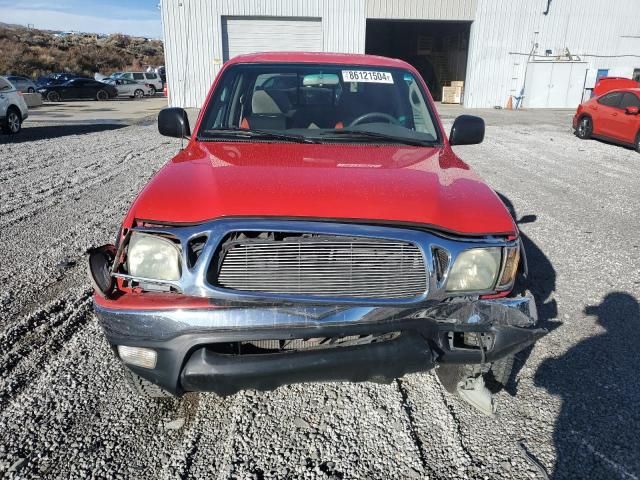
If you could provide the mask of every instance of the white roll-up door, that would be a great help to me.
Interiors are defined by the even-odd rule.
[[[247,17],[226,17],[222,19],[224,59],[227,60],[241,54],[272,51],[323,51],[323,44],[322,23],[320,19],[310,18],[269,18]]]

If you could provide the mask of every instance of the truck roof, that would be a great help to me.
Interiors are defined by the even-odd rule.
[[[315,52],[269,52],[255,53],[236,56],[227,62],[231,64],[246,63],[315,63],[338,64],[346,64],[394,68],[402,68],[414,70],[409,64],[401,60],[379,56],[362,54],[327,53]]]

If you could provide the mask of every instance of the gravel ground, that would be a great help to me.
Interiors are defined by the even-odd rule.
[[[190,395],[158,407],[137,398],[126,387],[121,367],[111,352],[92,313],[90,292],[82,258],[87,247],[112,241],[127,206],[146,181],[177,148],[177,143],[158,136],[154,126],[106,127],[40,127],[31,139],[28,127],[17,140],[0,139],[0,240],[2,248],[0,306],[0,474],[12,478],[470,478],[543,478],[526,458],[523,448],[557,478],[640,478],[640,414],[638,409],[640,360],[636,350],[640,340],[640,235],[640,154],[596,141],[583,142],[572,136],[565,113],[517,116],[515,112],[487,112],[487,138],[481,146],[459,147],[456,151],[511,202],[519,217],[535,215],[535,221],[522,224],[543,325],[553,331],[531,350],[518,355],[516,378],[497,398],[499,413],[495,419],[482,417],[442,389],[432,373],[411,375],[390,385],[311,384],[286,387],[267,393],[248,391],[223,400],[209,394]]]

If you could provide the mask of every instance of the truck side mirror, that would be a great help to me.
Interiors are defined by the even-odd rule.
[[[479,117],[470,115],[460,115],[455,120],[450,133],[449,139],[450,145],[465,145],[478,144],[483,141],[485,132],[485,124],[483,119]]]
[[[160,111],[158,117],[158,127],[159,133],[165,136],[180,138],[188,137],[191,135],[188,117],[186,111],[181,108],[173,107],[175,108],[165,108]]]

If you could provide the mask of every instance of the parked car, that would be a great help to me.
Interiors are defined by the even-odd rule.
[[[18,91],[25,93],[33,93],[37,90],[37,85],[30,79],[26,77],[12,75],[6,77]]]
[[[610,91],[601,96],[592,98],[578,106],[576,113],[573,118],[573,127],[577,136],[582,139],[598,138],[633,147],[640,153],[640,88],[629,88]]]
[[[62,100],[75,99],[93,99],[101,101],[116,97],[118,93],[117,89],[113,86],[87,78],[76,78],[62,84],[50,85],[37,89],[44,99],[51,102],[57,102]]]
[[[591,96],[600,96],[612,90],[627,88],[640,88],[640,83],[632,79],[621,77],[603,77],[598,80],[595,85],[592,92],[594,94]]]
[[[448,140],[426,85],[415,69],[403,61],[364,55],[269,53],[237,57],[224,64],[192,133],[185,110],[171,107],[160,111],[157,125],[162,135],[189,139],[187,144],[144,188],[127,213],[115,243],[90,250],[89,261],[96,311],[108,339],[140,393],[154,398],[191,391],[212,391],[225,396],[243,389],[272,389],[281,385],[309,381],[390,381],[404,374],[435,368],[444,386],[487,414],[495,409],[484,377],[504,385],[511,372],[514,355],[547,333],[536,327],[535,301],[515,279],[527,270],[517,225],[495,192],[456,155],[450,146],[480,143],[484,136],[484,121],[465,114],[455,120]]]
[[[70,73],[55,73],[45,76],[38,77],[35,84],[39,87],[43,87],[49,85],[58,85],[63,84],[71,80],[76,78],[80,78],[78,75]]]
[[[29,114],[27,105],[22,95],[8,79],[4,77],[0,77],[0,127],[3,133],[10,134],[15,134],[19,133],[22,127],[22,123],[27,119]]]
[[[117,88],[118,96],[125,96],[133,98],[142,98],[146,95],[147,96],[152,95],[153,90],[150,85],[144,83],[122,78],[107,78],[102,81]]]
[[[117,78],[123,78],[143,82],[151,86],[153,94],[154,96],[157,91],[162,91],[163,86],[162,81],[158,75],[154,72],[122,72]]]

